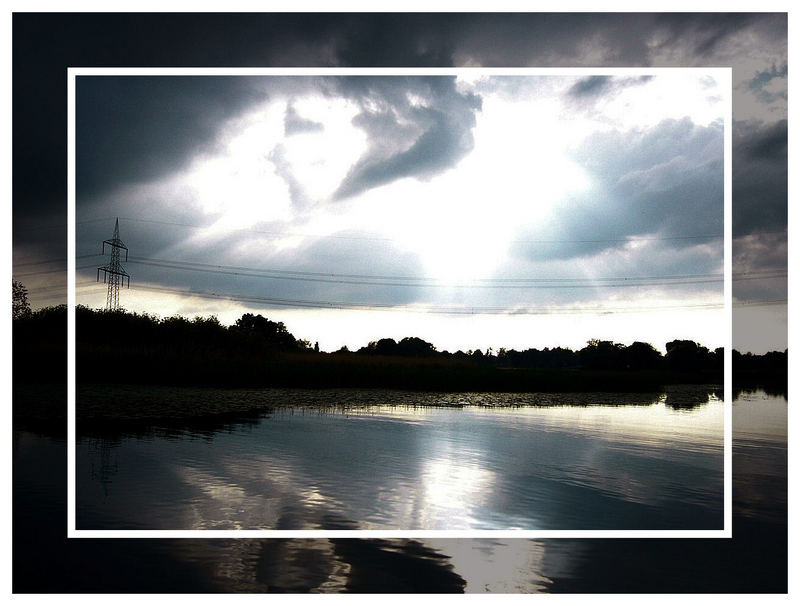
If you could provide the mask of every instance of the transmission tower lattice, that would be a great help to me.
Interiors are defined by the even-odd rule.
[[[119,236],[119,222],[117,217],[115,224],[114,232],[112,238],[103,241],[102,254],[105,255],[105,245],[109,244],[111,257],[109,263],[104,266],[97,269],[97,281],[99,282],[100,271],[103,271],[103,281],[108,283],[108,288],[106,306],[106,311],[115,311],[119,309],[119,291],[120,283],[124,284],[126,277],[128,281],[128,289],[130,286],[130,276],[124,269],[120,263],[121,250],[125,250],[125,260],[127,263],[128,257],[128,249],[121,240]]]

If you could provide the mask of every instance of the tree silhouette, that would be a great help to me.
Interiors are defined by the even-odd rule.
[[[367,346],[359,350],[359,353],[365,353],[379,355],[397,355],[398,351],[397,352],[398,344],[393,338],[383,338],[379,340],[369,342]]]
[[[272,349],[287,351],[306,347],[301,347],[294,336],[290,333],[282,322],[273,322],[259,314],[246,313],[236,321],[235,325],[230,328],[232,332],[240,334],[252,343]]]
[[[436,353],[436,349],[434,345],[417,337],[405,337],[398,343],[397,350],[398,355],[418,357],[427,357],[432,356]]]
[[[31,313],[31,308],[29,303],[27,290],[23,284],[15,280],[12,280],[12,315],[13,319],[18,319],[30,317]]]
[[[675,340],[667,343],[666,348],[667,352],[666,357],[667,365],[671,370],[684,371],[698,370],[710,366],[712,361],[710,351],[705,347],[701,346],[695,342],[690,340]]]
[[[588,341],[586,346],[578,352],[578,354],[581,366],[587,369],[598,370],[602,370],[619,369],[624,367],[623,361],[624,345],[610,341],[604,341],[593,339]]]
[[[663,361],[661,353],[648,343],[636,341],[624,349],[622,357],[625,369],[636,370],[655,369],[660,367]]]

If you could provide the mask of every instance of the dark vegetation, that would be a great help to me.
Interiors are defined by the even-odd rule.
[[[733,377],[734,391],[739,392],[760,389],[771,395],[786,395],[787,391],[788,361],[788,350],[781,352],[774,351],[759,355],[748,353],[743,354],[735,350],[732,355]]]
[[[512,350],[440,352],[430,343],[412,336],[398,341],[386,338],[374,341],[354,352],[321,353],[308,342],[296,339],[282,323],[271,321],[260,315],[245,314],[230,327],[222,326],[216,318],[155,317],[125,312],[103,312],[80,307],[76,311],[76,370],[78,381],[142,382],[164,384],[230,386],[379,387],[441,391],[566,391],[595,390],[638,391],[657,388],[667,382],[698,383],[720,382],[722,377],[722,351],[711,352],[691,341],[674,341],[668,344],[666,357],[646,343],[635,343],[629,346],[594,339],[578,352],[563,348],[519,351]],[[104,376],[106,369],[123,369]]]
[[[648,391],[673,383],[722,383],[723,374],[723,349],[712,351],[690,340],[677,340],[667,343],[665,356],[648,343],[637,342],[627,345],[593,339],[577,352],[566,348],[456,352],[438,351],[432,344],[415,337],[376,340],[356,351],[320,352],[308,342],[296,339],[282,323],[271,321],[261,315],[245,314],[233,326],[225,327],[214,317],[188,319],[180,316],[160,318],[146,314],[97,311],[81,306],[76,309],[76,373],[78,382],[130,383],[232,387],[236,386],[373,387],[443,391]],[[66,378],[66,307],[59,306],[22,314],[14,319],[14,383],[64,382]],[[787,351],[759,355],[734,353],[734,380],[741,387],[762,387],[785,393]],[[37,368],[64,368],[64,375],[42,377]]]

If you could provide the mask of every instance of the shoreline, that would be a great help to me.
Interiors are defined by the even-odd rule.
[[[660,389],[639,392],[607,391],[540,391],[530,392],[405,390],[382,388],[337,388],[267,387],[247,388],[200,387],[84,382],[76,385],[76,415],[79,426],[94,426],[184,421],[214,417],[249,416],[279,409],[297,409],[339,411],[380,406],[481,407],[570,406],[647,406],[662,402],[675,409],[692,407],[707,403],[710,398],[721,399],[722,387],[717,384],[683,384],[667,385]],[[14,384],[15,420],[35,422],[45,420],[66,423],[66,390],[63,384]]]
[[[286,387],[225,387],[181,386],[79,382],[76,388],[77,421],[79,433],[90,432],[139,430],[160,425],[171,427],[217,425],[248,421],[277,409],[337,412],[384,405],[445,407],[489,406],[515,408],[529,406],[646,406],[662,402],[673,410],[690,409],[722,398],[722,385],[717,383],[691,384],[668,384],[659,389],[637,392],[592,390],[511,392],[471,390],[451,391],[348,387],[330,388]],[[67,436],[66,382],[32,383],[16,381],[13,385],[13,428],[45,435]],[[786,391],[763,385],[734,385],[734,400],[741,393],[763,391],[771,395],[786,397]]]

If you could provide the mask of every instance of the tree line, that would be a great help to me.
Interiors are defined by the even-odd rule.
[[[577,351],[561,347],[539,349],[531,348],[520,351],[513,349],[500,348],[496,352],[492,349],[449,352],[437,350],[434,345],[416,337],[407,337],[399,341],[389,338],[373,341],[354,353],[365,355],[410,357],[439,357],[472,362],[476,364],[515,368],[564,369],[618,370],[655,370],[666,369],[679,371],[694,370],[723,370],[723,348],[718,348],[713,351],[691,340],[674,340],[666,344],[666,356],[650,344],[638,341],[626,346],[612,341],[595,339],[588,341],[586,346]]]
[[[506,348],[449,352],[438,350],[433,344],[418,337],[407,337],[399,340],[384,338],[372,341],[354,352],[344,347],[333,353],[319,352],[318,346],[292,335],[283,323],[270,320],[260,314],[245,313],[231,326],[223,326],[215,316],[188,318],[178,315],[163,318],[145,313],[94,310],[80,304],[76,309],[76,341],[79,346],[113,346],[119,349],[143,348],[148,350],[161,349],[198,353],[222,352],[245,355],[307,354],[313,356],[392,358],[443,360],[470,365],[554,370],[637,371],[653,370],[722,372],[724,359],[722,347],[712,350],[691,340],[674,340],[665,344],[665,355],[651,344],[638,341],[628,345],[607,340],[591,339],[583,348],[576,350],[562,347],[518,350]],[[32,312],[29,308],[15,315],[14,338],[18,345],[56,341],[65,337],[66,307],[62,305]],[[787,352],[772,352],[763,355],[743,354],[733,351],[735,369],[755,374],[768,374],[785,369]]]

